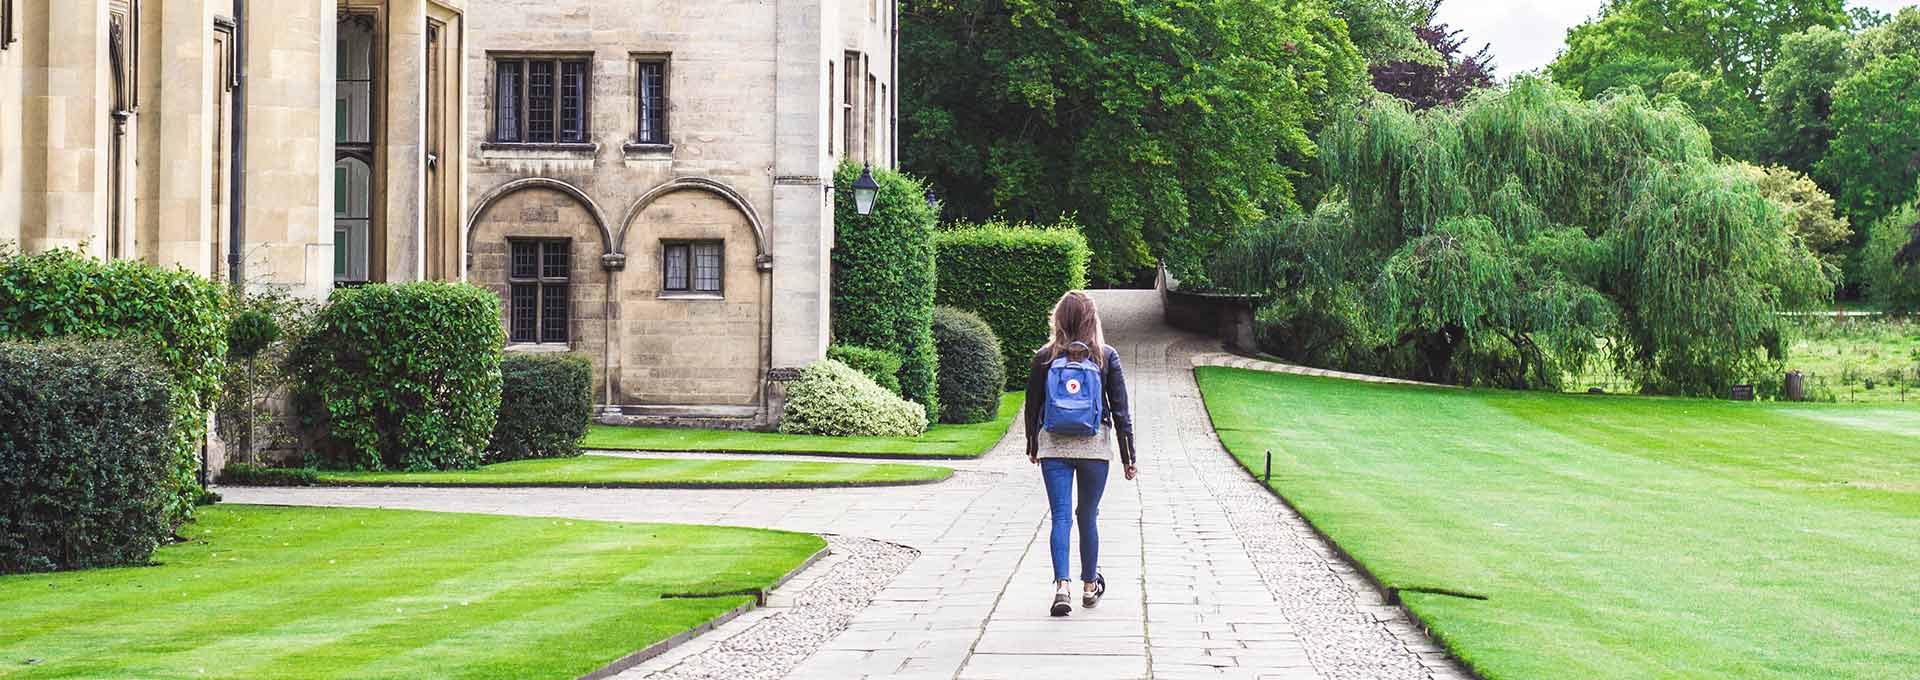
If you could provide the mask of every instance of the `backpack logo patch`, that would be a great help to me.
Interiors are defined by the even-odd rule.
[[[1070,379],[1066,381],[1065,386],[1068,393],[1073,394],[1080,394],[1082,387],[1081,382],[1078,380]]]

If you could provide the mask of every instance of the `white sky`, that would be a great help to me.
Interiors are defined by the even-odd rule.
[[[1448,0],[1440,7],[1439,20],[1461,30],[1469,40],[1464,50],[1477,50],[1481,44],[1491,43],[1497,74],[1502,77],[1543,67],[1553,60],[1564,44],[1567,30],[1596,13],[1605,0]],[[1865,6],[1889,13],[1900,7],[1916,4],[1916,0],[1850,0],[1849,6]]]

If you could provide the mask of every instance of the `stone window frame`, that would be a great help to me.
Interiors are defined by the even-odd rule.
[[[572,340],[571,327],[573,307],[571,296],[572,270],[572,239],[548,237],[508,237],[505,276],[507,282],[506,301],[508,344],[521,346],[542,345],[568,346]],[[531,336],[519,334],[516,325],[521,305],[517,291],[531,285],[533,309]],[[526,244],[534,247],[533,276],[517,276],[514,259],[516,246]],[[547,270],[549,252],[562,253],[566,259],[559,276],[551,276]],[[558,289],[562,316],[556,325],[550,325],[549,305],[553,300],[550,291]],[[558,335],[556,340],[547,332],[558,328]]]
[[[568,149],[590,150],[596,146],[593,141],[593,112],[595,59],[592,51],[491,51],[487,53],[486,109],[487,131],[483,148]],[[530,134],[530,115],[531,63],[550,62],[554,65],[554,125],[552,141],[528,141]],[[585,67],[581,75],[580,136],[579,140],[562,140],[563,124],[561,114],[563,103],[564,74],[567,64],[580,63]],[[502,139],[500,127],[500,63],[517,61],[522,65],[517,86],[515,139]]]
[[[724,239],[662,239],[660,255],[661,289],[660,298],[699,299],[722,299],[725,294],[726,264],[726,247]],[[699,288],[698,258],[699,254],[697,248],[708,246],[714,247],[713,255],[717,261],[713,288]],[[669,265],[669,258],[675,249],[684,249],[686,259],[683,277],[676,288]]]
[[[633,143],[629,146],[641,149],[671,149],[672,117],[672,61],[670,53],[635,53],[630,57],[634,75],[635,132]],[[645,135],[649,122],[645,67],[657,66],[659,70],[658,96],[656,115],[657,120],[653,121],[657,134],[651,136]]]

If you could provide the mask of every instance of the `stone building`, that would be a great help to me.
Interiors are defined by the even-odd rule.
[[[821,357],[828,342],[830,252],[833,241],[831,172],[841,161],[893,166],[894,9],[891,0],[475,0],[469,3],[467,99],[469,223],[467,227],[469,280],[500,292],[510,351],[579,351],[594,360],[604,421],[676,420],[738,426],[771,425],[779,401],[769,369],[796,367]]]
[[[321,298],[339,282],[460,278],[465,149],[459,113],[464,0],[0,0],[0,238],[30,252],[60,247],[187,268],[217,278]]]

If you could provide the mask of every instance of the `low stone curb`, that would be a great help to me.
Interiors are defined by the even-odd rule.
[[[762,456],[796,456],[897,461],[969,461],[981,459],[986,452],[971,455],[949,454],[871,453],[787,450],[783,451],[765,451],[738,449],[660,449],[582,448],[583,453],[600,452],[610,454],[634,453],[743,455]]]
[[[702,483],[656,482],[503,482],[499,483],[477,482],[362,482],[324,480],[312,486],[319,487],[471,488],[563,488],[610,489],[701,490],[771,490],[828,489],[917,486],[944,483],[952,478],[953,470],[934,479],[887,481],[728,483],[724,482]]]
[[[1209,353],[1192,356],[1191,361],[1193,367],[1210,366],[1339,379],[1370,383],[1462,389],[1458,386],[1315,368],[1265,360],[1224,353]]]
[[[578,680],[605,680],[662,654],[745,614],[766,602],[768,593],[781,587],[829,554],[831,548],[824,546],[800,564],[755,594],[755,599],[720,615],[713,619],[615,660],[593,672],[580,676]]]

